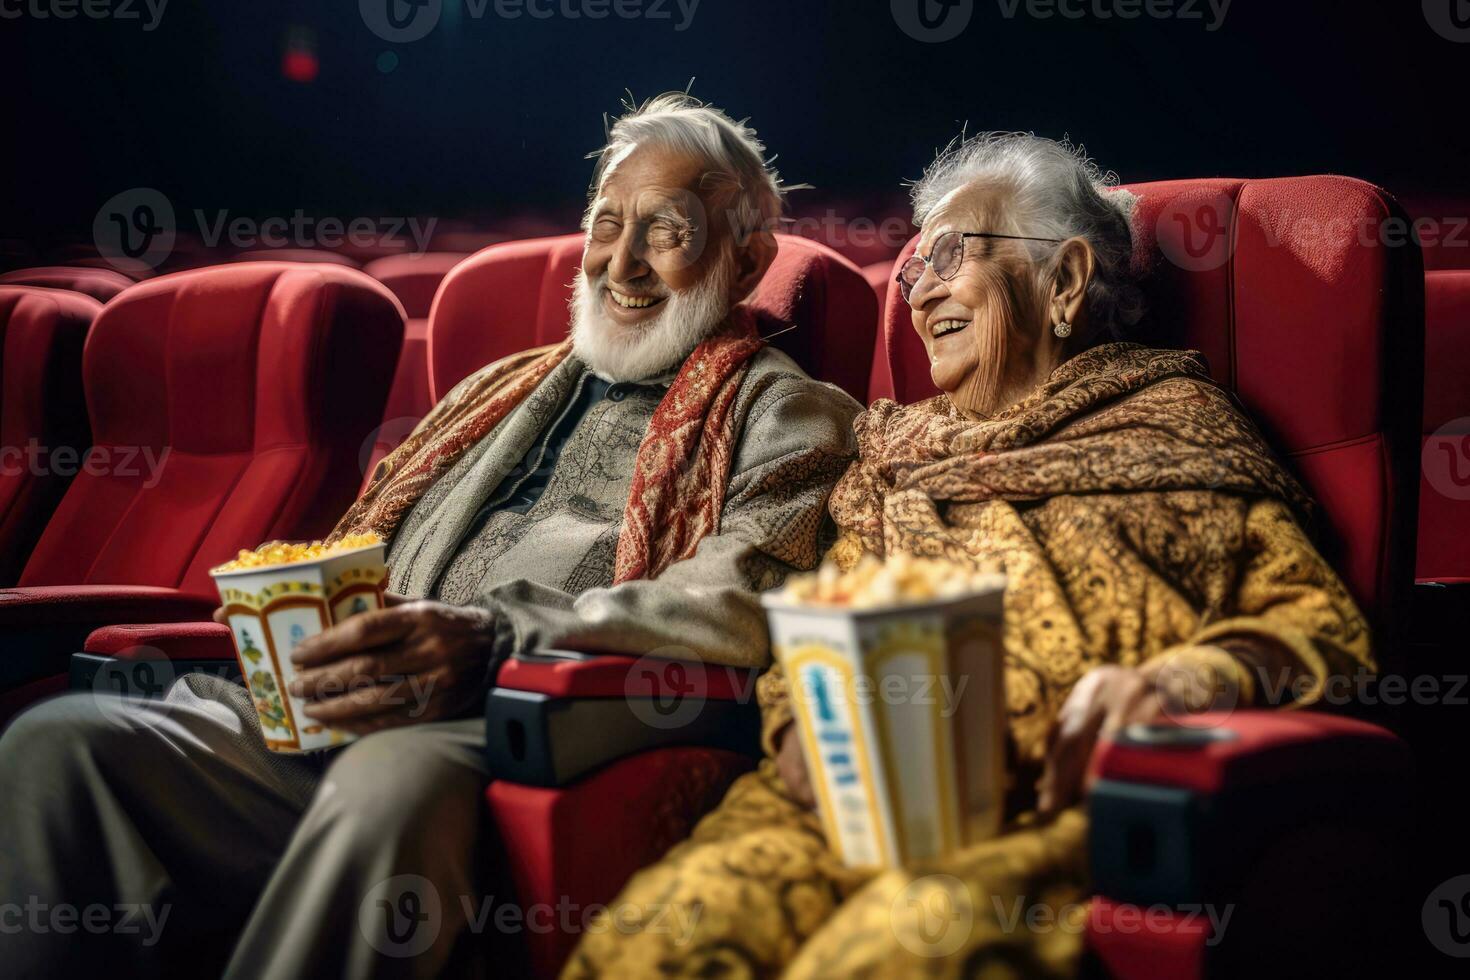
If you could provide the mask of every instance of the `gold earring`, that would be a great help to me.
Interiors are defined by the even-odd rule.
[[[1069,322],[1062,320],[1055,324],[1054,329],[1055,336],[1059,338],[1064,339],[1070,336],[1072,332],[1072,327]]]

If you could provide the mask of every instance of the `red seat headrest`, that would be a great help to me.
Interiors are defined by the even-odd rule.
[[[0,276],[0,284],[43,287],[53,289],[64,289],[84,294],[104,303],[134,283],[132,279],[111,269],[64,266],[43,266],[16,270]]]
[[[581,263],[584,238],[581,234],[492,245],[459,264],[442,282],[430,316],[429,355],[433,398],[441,399],[454,384],[486,363],[530,347],[558,342],[567,336],[572,282]],[[765,335],[815,377],[838,384],[861,400],[866,394],[878,310],[873,293],[857,268],[826,246],[799,237],[778,235],[779,253],[748,305],[754,310]]]

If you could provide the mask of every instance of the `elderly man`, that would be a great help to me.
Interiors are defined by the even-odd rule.
[[[331,755],[277,756],[265,751],[254,710],[243,688],[201,674],[182,678],[162,701],[129,710],[124,728],[95,697],[70,696],[42,705],[16,720],[0,744],[0,905],[132,908],[137,930],[6,929],[7,969],[28,975],[134,963],[245,977],[329,974],[426,976],[473,966],[483,940],[464,927],[481,907],[474,872],[486,771],[479,705],[498,664],[511,653],[553,646],[757,666],[768,661],[768,639],[754,593],[818,562],[827,496],[854,452],[851,423],[860,406],[761,342],[744,301],[772,262],[783,190],[752,130],[682,94],[652,100],[617,120],[595,168],[568,341],[491,364],[460,383],[393,455],[334,533],[376,531],[388,539],[392,608],[360,616],[302,644],[296,655],[312,718],[367,736]]]

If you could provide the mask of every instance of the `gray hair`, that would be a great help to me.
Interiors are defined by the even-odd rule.
[[[766,149],[746,120],[734,121],[723,111],[684,92],[670,92],[651,98],[639,105],[625,103],[626,112],[609,125],[606,145],[588,156],[597,160],[588,196],[589,211],[600,190],[609,165],[618,154],[634,146],[654,145],[674,149],[704,162],[708,169],[703,178],[702,187],[731,202],[729,213],[732,231],[739,242],[763,228],[773,231],[783,212],[786,188],[764,155]]]
[[[1096,329],[1116,336],[1142,318],[1145,304],[1133,265],[1134,245],[1131,220],[1137,199],[1133,194],[1117,188],[1118,176],[1101,170],[1082,147],[1025,133],[986,132],[955,140],[941,152],[911,189],[915,225],[922,225],[942,199],[959,188],[977,183],[999,186],[1008,196],[1007,227],[979,230],[1057,239],[1080,237],[1089,242],[1096,256],[1095,272],[1087,293],[1087,309]],[[1054,247],[1045,243],[1026,243],[1039,264]]]

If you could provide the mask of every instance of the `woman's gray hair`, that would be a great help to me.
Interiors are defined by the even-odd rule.
[[[955,140],[939,154],[911,189],[915,225],[922,226],[939,202],[955,190],[976,183],[999,187],[1007,196],[1004,227],[971,230],[1060,239],[1080,237],[1090,242],[1096,257],[1095,273],[1087,291],[1088,311],[1096,330],[1118,336],[1141,319],[1145,305],[1134,267],[1134,243],[1131,220],[1137,198],[1133,194],[1117,188],[1118,176],[1101,170],[1082,147],[1025,133],[986,132]],[[1026,243],[1038,264],[1056,247],[1048,243]]]
[[[661,94],[636,105],[625,103],[627,111],[608,126],[606,145],[588,156],[597,160],[588,196],[589,209],[584,226],[612,161],[631,147],[652,145],[670,148],[704,162],[707,167],[702,186],[728,202],[731,229],[740,243],[758,230],[775,231],[784,209],[785,188],[777,171],[766,161],[764,146],[746,120],[734,121],[723,111],[682,91]]]

